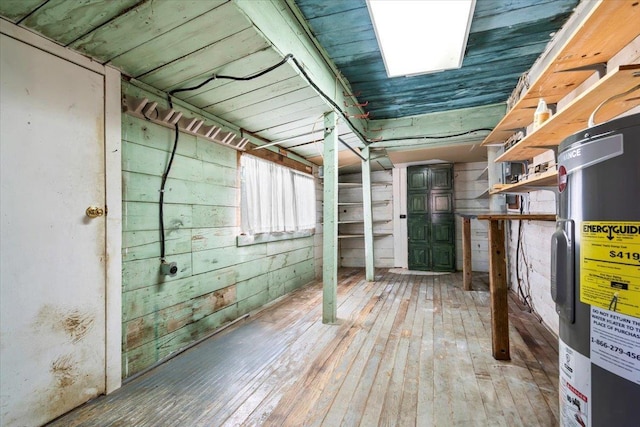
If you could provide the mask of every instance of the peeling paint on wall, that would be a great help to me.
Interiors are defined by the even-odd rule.
[[[129,115],[122,115],[123,215],[123,377],[131,376],[211,333],[221,326],[315,279],[314,236],[238,247],[235,239],[240,232],[239,217],[240,206],[237,151],[187,134],[181,134],[174,162],[165,189],[164,221],[166,228],[166,257],[168,262],[176,262],[179,270],[175,277],[159,275],[159,250],[158,189],[174,140],[173,130],[140,120]],[[122,90],[131,95],[167,102],[124,82]]]

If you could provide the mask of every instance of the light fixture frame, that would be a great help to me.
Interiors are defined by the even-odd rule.
[[[370,4],[379,1],[389,1],[387,0],[366,0],[367,8],[371,19],[378,44],[383,60],[386,72],[389,78],[400,77],[408,77],[426,74],[430,74],[448,70],[457,69],[461,68],[464,59],[464,55],[467,46],[472,20],[474,13],[476,4],[476,0],[470,0],[470,5],[465,28],[465,33],[458,54],[458,61],[456,65],[451,67],[424,70],[413,73],[403,73],[391,74],[389,68],[387,58],[381,42],[381,38],[376,20],[373,13]],[[429,0],[411,0],[412,2],[423,1],[431,1]]]

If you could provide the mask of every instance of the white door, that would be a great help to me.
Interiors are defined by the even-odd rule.
[[[89,205],[105,206],[104,157],[104,77],[4,35],[0,35],[0,197],[1,228],[0,265],[0,369],[1,401],[0,424],[6,426],[40,425],[105,392],[105,217],[88,218],[84,212]]]

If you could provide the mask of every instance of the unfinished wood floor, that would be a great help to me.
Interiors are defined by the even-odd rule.
[[[492,359],[488,285],[484,275],[474,278],[474,291],[462,291],[460,273],[435,276],[397,275],[383,270],[375,283],[366,283],[360,269],[340,270],[338,325],[321,324],[321,284],[316,284],[299,290],[259,313],[229,328],[149,372],[129,382],[111,395],[98,398],[52,423],[56,426],[232,426],[240,425],[291,426],[519,426],[553,426],[558,424],[557,343],[552,335],[512,301],[510,319],[511,361],[503,362]]]

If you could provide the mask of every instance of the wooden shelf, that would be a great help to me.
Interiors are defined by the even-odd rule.
[[[523,160],[532,158],[551,146],[558,146],[565,137],[588,127],[588,119],[591,113],[604,101],[617,94],[625,92],[640,84],[640,64],[633,64],[629,65],[621,65],[601,79],[588,90],[569,103],[566,107],[553,116],[538,129],[528,135],[497,158],[496,162]],[[596,123],[600,123],[613,118],[631,109],[639,104],[637,97],[640,95],[640,88],[627,96],[607,103],[596,114]]]
[[[554,169],[541,173],[540,173],[514,184],[500,184],[494,185],[489,194],[512,193],[521,193],[535,190],[539,190],[545,187],[551,187],[556,188],[557,184],[557,171]]]
[[[338,224],[364,224],[364,220],[346,220],[344,221],[338,221]],[[371,222],[376,223],[386,223],[392,221],[391,219],[386,219],[388,220],[374,220]]]
[[[353,188],[362,187],[362,183],[354,182],[340,182],[339,181],[338,186],[342,188]],[[389,186],[393,184],[389,182],[388,182],[372,182],[371,185],[372,187]]]
[[[598,5],[594,6],[582,23],[574,32],[565,44],[559,48],[552,59],[536,80],[482,143],[484,145],[504,143],[517,129],[526,128],[533,120],[533,115],[539,99],[544,98],[548,105],[556,103],[580,85],[593,73],[593,69],[578,70],[578,68],[606,62],[638,36],[638,22],[640,22],[640,7],[634,6],[635,2],[601,0]],[[605,98],[618,92],[610,92]],[[573,132],[567,132],[562,135],[566,136]]]
[[[338,235],[338,239],[357,238],[364,238],[364,234],[345,234],[341,235]],[[393,234],[391,233],[374,233],[373,235],[374,239],[376,237],[381,237],[390,236]]]
[[[480,214],[476,217],[480,220],[498,221],[503,220],[526,220],[549,221],[556,221],[557,219],[556,214],[515,214],[493,213],[489,213],[487,214]]]
[[[359,206],[363,205],[363,202],[338,202],[338,206]],[[383,201],[374,201],[373,200],[372,205],[385,205],[391,202],[389,200],[385,200]]]

